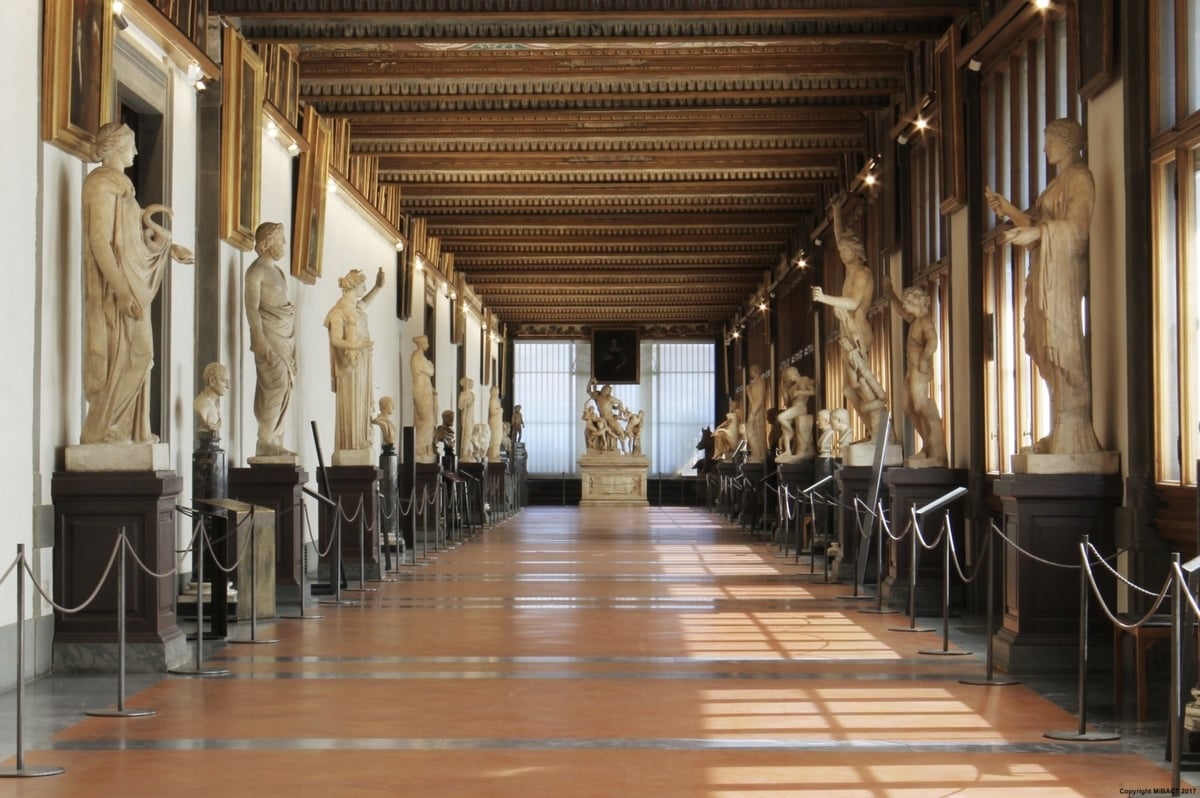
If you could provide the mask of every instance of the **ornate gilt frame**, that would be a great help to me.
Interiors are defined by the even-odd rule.
[[[88,19],[76,18],[74,0],[47,0],[44,4],[44,46],[42,88],[42,135],[45,140],[86,161],[92,162],[95,136],[101,126],[112,119],[114,90],[112,53],[114,32],[110,0],[92,0],[86,4]],[[83,36],[84,28],[90,28],[91,36]],[[89,49],[83,46],[85,39],[91,40]]]
[[[293,227],[292,274],[304,282],[313,284],[323,274],[321,263],[326,202],[333,134],[331,121],[322,119],[312,106],[305,107],[302,133],[309,146],[300,154],[296,184]]]
[[[254,234],[259,215],[263,106],[265,98],[265,69],[261,60],[241,35],[228,26],[225,30],[223,44],[221,193],[220,214],[221,238],[245,251],[254,248]]]

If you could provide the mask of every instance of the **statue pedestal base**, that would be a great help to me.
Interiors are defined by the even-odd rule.
[[[104,573],[122,526],[141,562],[156,573],[165,573],[174,570],[176,538],[175,507],[183,482],[173,471],[124,472],[87,473],[59,472],[52,477],[51,490],[55,513],[54,570],[54,601],[69,608],[79,606],[92,594]],[[126,668],[131,671],[165,671],[182,665],[189,659],[189,649],[174,612],[177,576],[151,577],[128,556],[126,562]],[[117,621],[118,592],[115,566],[93,601],[81,611],[69,614],[56,611],[54,621],[53,670],[71,672],[93,671],[115,672],[118,666]]]
[[[580,506],[623,507],[648,507],[647,490],[647,475],[650,459],[642,455],[627,455],[616,453],[587,453],[577,461],[581,471],[582,492]]]
[[[1011,456],[1011,466],[1014,474],[1044,474],[1057,475],[1080,474],[1117,474],[1120,469],[1120,453],[1114,451],[1079,454],[1046,454],[1025,451]]]
[[[862,441],[851,444],[843,454],[844,465],[848,467],[873,466],[875,457],[876,445],[875,441]],[[887,467],[900,465],[903,461],[903,454],[902,447],[895,443],[888,443],[885,449],[883,465]]]
[[[220,438],[212,432],[200,431],[197,435],[199,444],[193,453],[192,492],[192,500],[205,499],[222,499],[228,497],[228,472],[225,452],[220,446]]]
[[[65,471],[70,472],[165,472],[171,469],[169,445],[160,443],[142,443],[124,442],[120,443],[101,443],[72,445],[65,448]]]
[[[230,498],[264,507],[274,512],[275,524],[275,578],[277,598],[288,601],[300,599],[299,588],[301,584],[305,541],[304,533],[303,488],[310,477],[301,467],[296,465],[292,456],[293,464],[260,465],[255,464],[248,468],[231,468],[229,474]]]
[[[481,526],[487,522],[484,506],[486,500],[486,464],[475,462],[461,462],[457,471],[466,476],[466,484],[469,497],[469,519],[471,524]]]
[[[380,578],[379,543],[379,504],[378,499],[379,481],[383,475],[374,464],[363,466],[333,466],[318,470],[317,477],[320,484],[328,484],[332,500],[340,503],[341,521],[341,552],[343,572],[347,579]],[[319,546],[320,552],[329,549],[333,530],[333,515],[337,510],[321,511]],[[327,560],[318,566],[318,579],[329,581],[334,554],[332,550]]]
[[[436,532],[437,516],[434,499],[441,473],[441,466],[436,463],[424,463],[416,462],[410,467],[406,464],[401,466],[401,505],[408,509],[410,500],[412,509],[403,516],[402,528],[407,548],[415,557],[419,549],[424,554],[428,549],[436,544],[437,537]]]
[[[899,535],[911,521],[911,508],[922,506],[967,483],[967,469],[933,468],[890,468],[883,473],[890,494],[889,521],[893,535]],[[893,609],[908,609],[910,591],[912,539],[907,536],[899,542],[885,540],[886,575],[881,587],[884,602]],[[918,542],[917,562],[916,606],[919,612],[935,611],[939,617],[943,598],[943,561],[941,548],[925,552]],[[957,501],[949,506],[954,543],[960,562],[966,562],[962,501]],[[922,534],[926,541],[932,541],[938,534],[944,519],[941,511],[922,519]],[[952,572],[951,586],[961,581]]]
[[[510,482],[507,462],[503,460],[489,461],[486,465],[487,483],[487,501],[491,518],[498,519],[507,516],[511,510],[509,498],[510,492]]]
[[[995,666],[1010,673],[1074,672],[1078,668],[1079,593],[1079,573],[1043,564],[1033,557],[1054,563],[1080,565],[1079,544],[1084,534],[1103,555],[1113,552],[1113,527],[1115,510],[1123,494],[1120,475],[1031,475],[1007,474],[995,481],[994,492],[1003,502],[1004,533],[1016,546],[1004,546],[996,553],[1004,558],[1004,605],[1003,626],[993,639]],[[1112,637],[1093,596],[1089,596],[1089,623],[1099,645],[1109,645]],[[1111,580],[1099,580],[1111,594]],[[1033,556],[1021,554],[1018,547]],[[1112,606],[1112,596],[1105,597]]]
[[[375,459],[370,448],[364,448],[362,449],[338,449],[333,452],[331,462],[332,466],[371,466],[375,464]]]

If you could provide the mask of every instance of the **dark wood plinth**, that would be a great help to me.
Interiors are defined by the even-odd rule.
[[[176,589],[176,504],[183,480],[173,471],[148,472],[56,472],[52,478],[51,491],[55,510],[54,601],[71,609],[84,604],[100,582],[122,527],[145,568],[173,575],[156,578],[147,575],[131,557],[126,556],[126,641],[142,651],[130,669],[163,670],[180,665],[187,655],[185,636],[177,625],[174,604]],[[55,667],[67,670],[110,670],[117,660],[107,649],[117,642],[117,572],[116,565],[92,602],[74,614],[55,611]]]
[[[419,546],[423,552],[436,544],[437,515],[434,500],[443,468],[437,463],[416,463],[414,464],[401,464],[401,506],[407,509],[411,500],[411,510],[403,516],[402,528],[408,550],[415,552]]]
[[[1078,475],[1010,474],[997,479],[993,491],[1003,501],[1004,535],[1017,546],[1003,546],[1004,578],[1004,600],[1003,627],[994,637],[994,657],[996,666],[1011,673],[1075,671],[1078,663],[1080,572],[1046,565],[1019,552],[1016,547],[1049,562],[1080,566],[1079,544],[1084,534],[1103,555],[1113,552],[1114,511],[1123,496],[1120,475]],[[1110,625],[1103,621],[1092,595],[1088,622],[1099,646],[1111,644]],[[1111,580],[1100,579],[1099,584],[1111,586]],[[1105,596],[1111,607],[1114,598]]]
[[[484,505],[486,501],[486,464],[480,463],[460,463],[458,471],[465,479],[466,487],[469,497],[470,524],[474,526],[483,526],[487,520],[484,511]]]
[[[385,554],[388,558],[393,550],[399,555],[400,551],[400,527],[399,464],[395,446],[391,444],[385,444],[378,459],[380,475],[380,527],[385,549]]]
[[[275,567],[277,588],[298,588],[302,578],[304,535],[304,521],[302,508],[303,488],[310,478],[300,465],[254,465],[246,468],[232,468],[229,472],[229,497],[244,502],[265,507],[274,511],[276,528]]]
[[[967,485],[967,469],[894,467],[884,471],[884,480],[890,494],[889,521],[892,535],[899,535],[910,525],[912,508],[919,508],[959,487]],[[886,540],[886,570],[881,589],[884,602],[893,609],[905,609],[909,606],[910,580],[910,564],[913,539],[907,536],[899,542]],[[940,547],[926,552],[918,543],[917,562],[916,607],[919,612],[940,611],[943,601],[943,554]],[[955,501],[948,506],[955,549],[960,563],[968,562],[964,546],[963,501]],[[938,536],[945,516],[940,510],[922,519],[922,535],[928,543]],[[959,581],[956,575],[951,573],[951,603],[960,603],[961,592],[952,589]]]
[[[350,579],[379,578],[379,505],[378,494],[382,472],[375,465],[357,466],[330,466],[316,471],[320,484],[328,485],[333,501],[340,503],[341,521],[341,551],[343,571]],[[320,551],[329,550],[333,532],[333,510],[321,512],[319,544]],[[328,566],[335,558],[332,550],[323,565]]]
[[[506,516],[511,512],[510,491],[510,480],[508,462],[502,459],[501,461],[490,461],[486,464],[487,484],[487,499],[491,519],[497,520]]]

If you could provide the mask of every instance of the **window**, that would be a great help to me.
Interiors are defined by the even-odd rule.
[[[1157,36],[1151,52],[1152,92],[1151,126],[1157,131],[1152,150],[1152,192],[1155,383],[1155,444],[1156,478],[1159,483],[1186,486],[1197,485],[1196,457],[1200,457],[1200,395],[1196,388],[1200,370],[1194,354],[1200,335],[1200,109],[1200,0],[1157,0],[1151,4],[1151,31]]]
[[[716,389],[715,346],[710,342],[641,341],[641,384],[613,385],[613,395],[632,410],[644,410],[643,453],[650,458],[650,474],[695,474],[691,466],[697,455],[695,447],[704,427],[713,425]],[[522,437],[528,448],[528,471],[533,474],[577,473],[577,460],[584,452],[582,413],[588,398],[586,391],[591,361],[590,344],[582,341],[516,342],[514,346],[514,404],[521,404],[525,425]]]

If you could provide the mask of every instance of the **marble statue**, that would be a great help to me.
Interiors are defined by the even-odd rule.
[[[257,425],[256,457],[269,457],[295,455],[283,446],[283,425],[296,378],[295,357],[295,307],[289,299],[287,277],[278,263],[285,253],[284,226],[277,222],[263,222],[255,231],[255,250],[258,256],[247,269],[244,280],[243,298],[244,310],[249,330],[250,349],[254,356],[256,375],[253,409]]]
[[[884,276],[882,283],[885,295],[909,325],[906,347],[905,391],[901,409],[910,420],[922,443],[922,448],[904,463],[909,467],[946,467],[947,453],[941,416],[937,405],[931,396],[933,369],[933,358],[939,344],[938,334],[930,314],[930,298],[926,291],[917,287],[908,287],[902,297],[896,294],[889,276]]]
[[[778,415],[777,420],[780,430],[779,452],[776,458],[777,462],[790,462],[813,457],[815,453],[813,441],[813,417],[807,411],[809,399],[815,395],[815,381],[810,377],[802,376],[796,367],[788,366],[783,369],[780,379],[781,404],[784,408]]]
[[[134,132],[123,123],[107,123],[98,130],[94,147],[95,159],[102,163],[85,178],[82,186],[85,357],[83,381],[88,407],[80,438],[82,444],[113,443],[157,443],[158,437],[150,430],[150,374],[154,359],[154,336],[150,311],[170,261],[193,263],[192,252],[172,242],[170,233],[153,219],[154,214],[171,215],[171,209],[156,203],[143,208],[137,204],[134,187],[124,170],[132,166],[136,152]]]
[[[625,439],[628,447],[628,453],[636,455],[642,455],[642,439],[641,437],[644,421],[645,410],[640,410],[628,415],[624,432]]]
[[[612,448],[619,449],[624,441],[624,429],[620,422],[627,412],[622,402],[612,395],[612,385],[606,385],[599,389],[594,378],[589,381],[586,389],[589,396],[595,404],[597,411],[607,428],[608,435],[614,443]]]
[[[764,462],[767,454],[767,426],[766,415],[768,383],[759,364],[752,364],[749,368],[749,378],[745,391],[747,410],[746,436],[749,452],[746,462]]]
[[[230,386],[230,378],[229,369],[221,362],[208,363],[203,372],[204,387],[194,400],[193,407],[197,417],[197,431],[208,433],[213,437],[218,437],[222,424],[221,398],[226,394]]]
[[[1081,154],[1086,138],[1081,125],[1068,118],[1051,121],[1044,130],[1044,151],[1056,174],[1028,213],[1018,209],[1008,200],[985,187],[985,200],[998,216],[1011,220],[1014,226],[1003,235],[1007,243],[1034,248],[1026,284],[1024,327],[1025,351],[1030,355],[1048,389],[1051,412],[1049,433],[1034,444],[1033,453],[1061,455],[1087,455],[1101,451],[1093,426],[1090,353],[1084,335],[1083,302],[1089,291],[1089,237],[1096,192],[1093,177]]]
[[[498,385],[492,385],[489,390],[488,423],[490,438],[488,453],[488,462],[501,462],[501,450],[503,439],[503,410],[501,402],[499,389]]]
[[[726,414],[726,418],[719,424],[713,432],[714,445],[713,460],[729,460],[742,440],[742,427],[739,415],[736,410],[731,410]]]
[[[868,439],[873,439],[882,415],[886,410],[886,393],[871,370],[868,357],[873,344],[873,335],[867,315],[874,293],[874,280],[867,262],[864,245],[842,220],[843,197],[838,197],[832,204],[833,228],[839,253],[845,265],[845,276],[841,295],[827,295],[819,285],[813,288],[813,300],[831,306],[840,325],[840,344],[843,350],[843,367],[845,374],[844,397],[866,426]]]
[[[467,448],[470,443],[470,433],[473,429],[476,421],[474,412],[475,402],[474,381],[468,377],[461,377],[460,382],[460,392],[457,400],[461,428],[463,432],[460,442],[460,457],[464,456]]]
[[[512,444],[515,447],[521,443],[524,423],[523,421],[522,406],[518,404],[514,406],[510,419],[510,424]]]
[[[490,429],[486,423],[476,423],[472,428],[468,445],[463,456],[463,461],[478,463],[486,461],[490,444]]]
[[[374,286],[367,292],[365,272],[353,269],[337,281],[343,295],[328,313],[324,322],[329,334],[331,369],[331,388],[335,393],[335,466],[338,451],[369,450],[372,442],[373,374],[372,362],[373,344],[368,328],[366,308],[384,284],[385,278],[383,269],[378,270]]]
[[[455,450],[454,441],[454,410],[442,410],[442,423],[438,425],[433,434],[434,443],[441,445],[443,457],[448,454],[453,454]]]
[[[394,399],[390,396],[384,396],[379,399],[379,413],[371,420],[371,424],[378,427],[380,431],[381,441],[384,447],[395,447],[397,426],[394,420]]]
[[[825,407],[817,412],[816,423],[818,431],[817,452],[817,458],[832,458],[835,441],[835,432],[832,426],[831,411]]]
[[[434,424],[435,400],[432,378],[434,374],[434,365],[425,354],[429,347],[428,339],[424,334],[413,337],[414,349],[410,357],[410,369],[412,381],[412,397],[414,417],[414,437],[415,461],[421,463],[436,463],[434,448],[435,422]]]
[[[588,452],[601,452],[613,450],[609,442],[613,440],[607,423],[600,416],[594,404],[590,403],[585,405],[582,417],[584,424],[585,447]]]
[[[834,436],[832,452],[834,457],[844,457],[848,451],[852,441],[852,433],[848,409],[842,408],[836,408],[831,412],[830,422]]]

